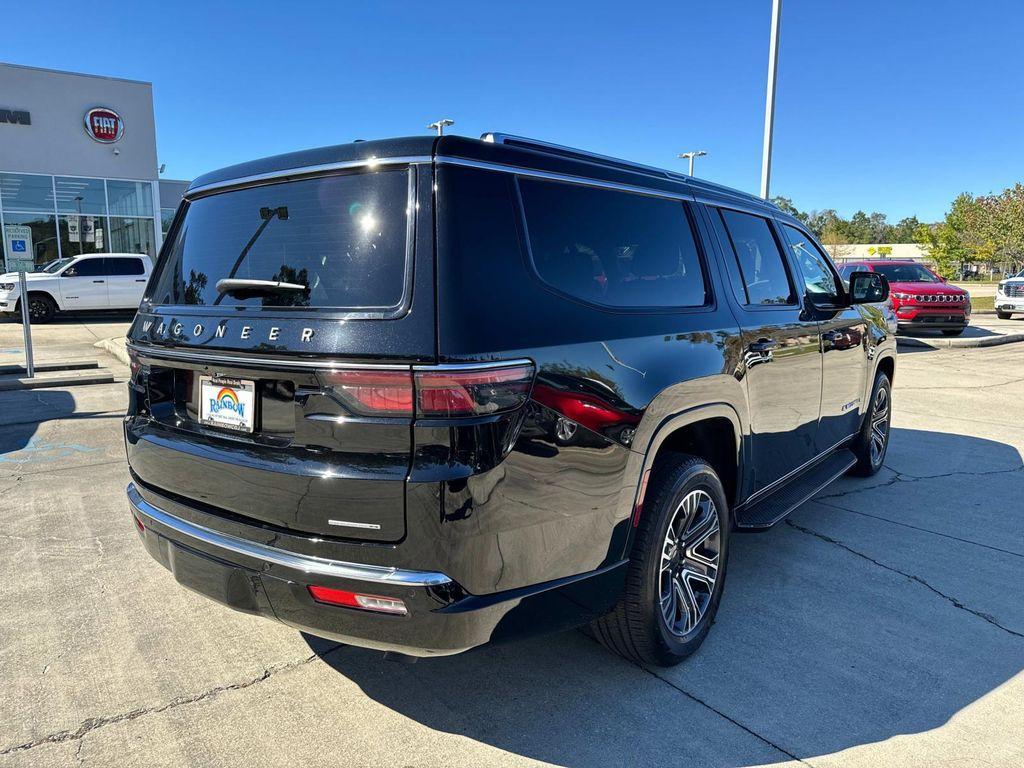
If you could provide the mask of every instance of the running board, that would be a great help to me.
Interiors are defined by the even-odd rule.
[[[844,474],[857,463],[857,459],[849,449],[841,449],[808,469],[765,498],[756,502],[750,506],[741,508],[736,511],[736,526],[738,530],[749,531],[761,531],[769,528],[780,521],[805,502]]]

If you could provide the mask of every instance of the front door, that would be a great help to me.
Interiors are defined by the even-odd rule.
[[[68,310],[105,309],[108,305],[107,278],[103,257],[94,257],[78,260],[65,268],[59,280],[60,291],[63,303],[63,308]]]
[[[108,296],[109,305],[111,309],[128,308],[134,309],[138,307],[143,296],[147,280],[142,257],[107,257],[105,260],[107,264]]]
[[[741,328],[743,359],[738,372],[745,382],[749,408],[752,481],[748,493],[759,492],[812,459],[817,453],[817,429],[821,397],[822,373],[818,323],[805,315],[790,264],[784,256],[779,236],[772,220],[749,212],[710,207],[706,208],[723,250],[725,266],[733,284],[730,296]]]
[[[787,238],[805,290],[806,311],[818,321],[823,359],[822,399],[817,438],[818,451],[825,451],[858,431],[864,406],[867,369],[865,336],[868,328],[863,314],[874,310],[869,306],[846,306],[844,286],[832,262],[807,232],[785,223],[782,228]]]

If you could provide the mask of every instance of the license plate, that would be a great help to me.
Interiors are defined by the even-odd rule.
[[[200,423],[243,432],[252,432],[254,428],[255,381],[218,377],[200,376]]]

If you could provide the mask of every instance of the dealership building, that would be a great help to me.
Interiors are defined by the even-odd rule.
[[[115,78],[63,72],[0,63],[0,224],[4,267],[27,262],[29,254],[37,267],[59,258],[97,252],[140,253],[154,258],[188,182],[159,179],[152,88],[151,83]]]

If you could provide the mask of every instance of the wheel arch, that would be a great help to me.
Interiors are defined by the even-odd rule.
[[[729,403],[720,402],[701,405],[664,419],[652,436],[643,454],[637,454],[641,461],[638,475],[630,496],[629,518],[632,522],[624,555],[628,557],[639,516],[635,513],[642,502],[642,493],[646,491],[646,483],[659,460],[672,453],[677,453],[697,456],[708,462],[720,477],[730,508],[730,516],[742,489],[742,480],[744,433],[739,414]]]

